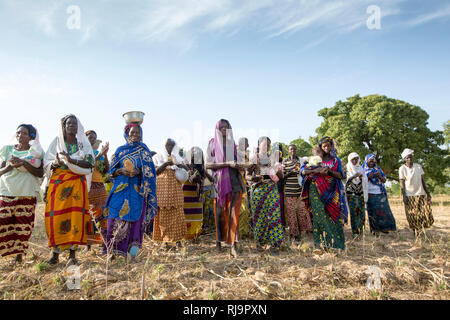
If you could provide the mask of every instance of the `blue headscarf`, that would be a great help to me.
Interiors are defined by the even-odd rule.
[[[363,167],[365,173],[371,183],[378,186],[383,194],[387,195],[386,189],[384,185],[375,174],[380,173],[382,177],[386,177],[385,173],[382,170],[377,164],[376,157],[374,154],[369,154],[367,155],[366,155]],[[368,162],[372,157],[375,161],[375,165],[372,169],[368,166]],[[370,174],[374,172],[374,176],[371,178],[369,178],[369,174]]]
[[[146,207],[145,214],[146,212],[145,220],[147,225],[149,224],[151,219],[153,219],[157,212],[156,181],[156,170],[152,158],[150,149],[142,141],[143,132],[141,127],[136,124],[132,124],[125,127],[124,137],[127,142],[126,144],[118,148],[112,158],[109,174],[112,176],[116,170],[120,168],[120,164],[122,160],[131,154],[137,154],[142,164],[141,173],[142,180],[139,191],[136,188],[140,196],[144,197]],[[141,137],[139,142],[130,142],[128,138],[129,130],[136,125],[140,129]],[[114,191],[112,189],[108,199],[109,200]],[[124,216],[124,220],[128,220]],[[129,219],[132,221],[136,219]]]

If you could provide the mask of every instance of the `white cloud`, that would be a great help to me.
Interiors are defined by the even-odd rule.
[[[407,22],[407,25],[411,26],[415,26],[427,23],[437,19],[448,18],[450,18],[450,6],[446,7],[435,11],[434,12],[422,15],[412,20]]]
[[[81,9],[81,29],[77,30],[80,44],[84,44],[96,37],[108,38],[114,41],[134,41],[174,46],[183,51],[196,47],[203,37],[222,35],[230,37],[243,32],[252,32],[260,35],[263,40],[282,36],[287,37],[310,29],[320,34],[321,39],[365,28],[368,17],[367,7],[374,4],[381,8],[382,18],[406,12],[402,6],[407,0],[284,0],[130,0],[125,3],[119,0],[101,1],[86,1],[78,3]],[[69,0],[44,0],[37,2],[21,0],[4,0],[7,9],[3,16],[10,15],[24,23],[29,17],[42,33],[49,37],[64,36],[69,32],[76,37],[77,33],[61,26],[67,18],[65,8],[73,3]],[[449,7],[418,17],[408,23],[412,26],[450,16],[450,6]],[[315,46],[322,41],[312,41],[310,46]],[[23,18],[23,13],[27,18]]]

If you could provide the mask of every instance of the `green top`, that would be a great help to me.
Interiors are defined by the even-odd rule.
[[[0,196],[21,197],[35,197],[40,198],[40,179],[33,175],[27,171],[24,172],[14,168],[12,170],[4,174],[0,178]],[[24,159],[28,154],[28,150],[24,151],[19,151],[15,150],[13,144],[8,146],[4,146],[0,151],[0,162],[6,162],[10,160],[13,155],[18,158]],[[43,161],[43,154],[40,160]]]
[[[70,156],[74,154],[78,151],[78,145],[76,144],[68,144],[66,141],[65,143],[65,147],[66,145],[67,152]],[[87,161],[92,165],[90,166],[94,166],[95,162],[95,159],[89,154],[88,154],[84,157],[85,158],[82,160]],[[61,165],[60,169],[68,169],[68,166],[66,165]]]

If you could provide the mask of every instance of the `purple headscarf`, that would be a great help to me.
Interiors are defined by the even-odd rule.
[[[213,163],[222,163],[230,161],[240,161],[237,152],[237,147],[234,140],[231,126],[227,131],[226,140],[227,154],[224,155],[222,131],[221,133],[220,128],[222,120],[219,120],[216,125],[215,132],[215,138],[210,140],[208,148],[208,162]],[[218,191],[218,205],[223,206],[225,205],[227,197],[232,191],[230,175],[230,171],[228,167],[214,171],[214,176],[216,179],[216,187]],[[235,152],[230,152],[229,150],[233,150]]]

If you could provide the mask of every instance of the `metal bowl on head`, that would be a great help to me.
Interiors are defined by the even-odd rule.
[[[143,121],[145,113],[144,113],[140,111],[131,111],[123,114],[123,116],[127,124],[134,123],[138,123],[140,126],[143,122]]]

